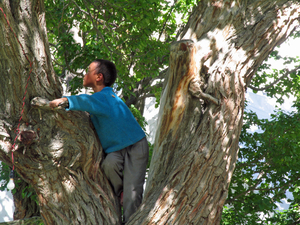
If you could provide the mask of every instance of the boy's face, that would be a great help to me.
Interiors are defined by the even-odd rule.
[[[92,88],[96,86],[97,84],[97,82],[99,78],[99,74],[96,74],[96,71],[97,63],[93,62],[89,65],[88,70],[83,79],[83,86],[86,87],[92,87]]]

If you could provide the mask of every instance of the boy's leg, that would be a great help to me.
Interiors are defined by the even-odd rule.
[[[101,165],[102,169],[104,172],[106,176],[111,183],[115,193],[119,197],[123,189],[123,174],[124,162],[124,158],[121,151],[117,151],[107,154]]]
[[[142,201],[143,190],[143,186],[145,181],[145,175],[148,161],[149,153],[148,141],[144,138],[133,145],[126,148],[125,156],[124,169],[124,176],[123,180],[124,186],[123,185],[124,197],[123,202],[124,218],[124,222],[128,222],[129,218],[137,209],[140,205]]]

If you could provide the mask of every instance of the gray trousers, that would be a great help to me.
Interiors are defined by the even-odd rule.
[[[149,149],[147,139],[143,138],[138,142],[119,151],[108,153],[103,162],[101,166],[104,172],[108,179],[111,183],[115,193],[119,197],[123,190],[123,219],[125,223],[129,220],[129,218],[137,209],[140,205],[142,201],[143,189],[143,185],[145,181],[145,175],[148,161],[149,153]]]

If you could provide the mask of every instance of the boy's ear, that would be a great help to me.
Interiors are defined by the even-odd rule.
[[[96,79],[97,82],[103,80],[104,78],[102,73],[100,73],[95,76],[97,76]]]

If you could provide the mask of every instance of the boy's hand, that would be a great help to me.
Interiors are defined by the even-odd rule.
[[[65,98],[62,98],[56,99],[50,102],[49,101],[49,106],[53,109],[57,107],[62,103],[64,102],[68,102],[68,99],[64,97]]]

